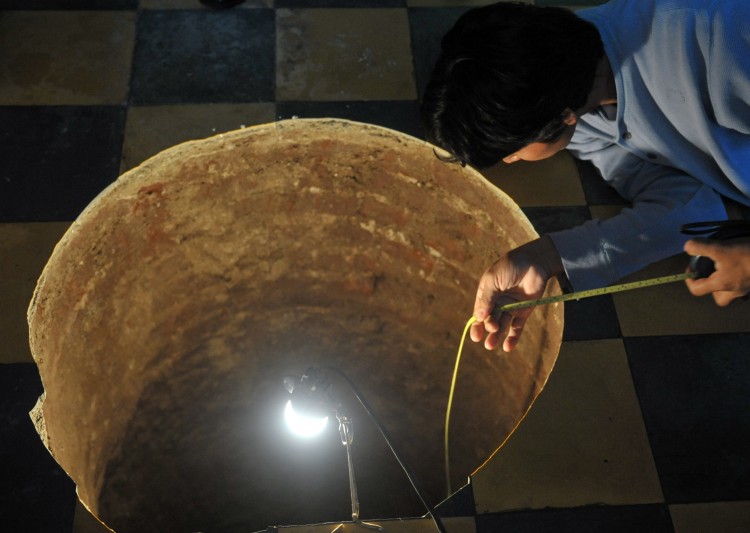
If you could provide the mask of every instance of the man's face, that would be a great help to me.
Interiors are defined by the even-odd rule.
[[[508,164],[520,161],[536,161],[548,158],[565,148],[569,143],[574,133],[577,120],[576,116],[571,112],[565,121],[569,125],[557,140],[551,143],[539,142],[532,143],[513,153],[503,158],[503,161]]]

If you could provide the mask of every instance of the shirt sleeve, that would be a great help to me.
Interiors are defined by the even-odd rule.
[[[651,263],[680,252],[687,238],[680,233],[680,226],[686,223],[707,220],[724,220],[727,215],[721,198],[714,190],[680,171],[643,160],[631,154],[616,144],[597,138],[588,143],[571,144],[570,150],[576,158],[591,160],[606,179],[632,206],[623,210],[619,215],[606,220],[593,220],[574,228],[549,234],[561,256],[568,280],[575,291],[605,286]]]
[[[711,21],[710,39],[707,63],[707,87],[711,108],[718,126],[714,132],[717,144],[720,148],[722,156],[717,160],[725,174],[732,177],[735,184],[746,196],[750,194],[750,30],[750,3],[746,0],[723,0],[717,3],[717,9]]]
[[[711,21],[710,37],[707,66],[708,93],[717,123],[733,132],[744,136],[745,142],[750,142],[750,33],[747,28],[750,23],[750,3],[746,0],[724,0],[716,4],[717,8]],[[748,155],[746,143],[744,154]]]

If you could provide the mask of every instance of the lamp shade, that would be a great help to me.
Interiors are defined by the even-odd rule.
[[[473,170],[441,162],[426,142],[383,128],[336,119],[281,121],[182,144],[165,151],[118,178],[85,209],[57,245],[41,277],[29,309],[30,343],[46,392],[33,414],[46,446],[76,484],[80,501],[110,528],[121,533],[177,531],[250,532],[274,525],[343,520],[350,516],[346,458],[334,423],[317,439],[297,439],[288,432],[282,416],[289,397],[282,379],[300,375],[310,366],[336,366],[356,382],[434,503],[444,499],[443,432],[445,409],[459,336],[472,311],[477,280],[485,268],[502,253],[538,236],[517,205]],[[552,370],[561,343],[562,305],[535,309],[518,349],[507,355],[467,343],[456,390],[451,432],[451,472],[455,487],[496,450],[525,414]],[[363,519],[422,515],[424,510],[387,446],[347,388],[333,379],[332,389],[354,420],[353,455]]]

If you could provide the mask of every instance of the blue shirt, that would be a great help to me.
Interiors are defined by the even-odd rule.
[[[617,216],[604,221],[594,220],[575,228],[550,234],[562,258],[566,273],[574,291],[603,286],[651,263],[680,252],[686,239],[678,230],[683,223],[727,218],[720,194],[750,206],[750,0],[614,0],[604,5],[577,13],[597,27],[614,74],[617,94],[617,106],[604,106],[581,116],[568,149],[575,157],[593,162],[605,180],[633,205]]]

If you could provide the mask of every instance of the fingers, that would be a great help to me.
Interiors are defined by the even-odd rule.
[[[717,305],[723,307],[728,305],[734,300],[738,298],[744,297],[746,293],[742,291],[727,290],[721,282],[719,276],[712,276],[712,277],[700,279],[689,279],[685,280],[688,289],[693,296],[704,296],[708,294],[712,294],[714,300]]]
[[[478,322],[483,322],[489,318],[491,318],[491,314],[495,306],[495,300],[497,293],[495,288],[493,276],[488,271],[483,274],[478,287],[474,307],[474,316]]]
[[[484,340],[484,347],[488,350],[495,350],[507,336],[514,318],[509,314],[500,311],[501,306],[497,305],[501,294],[496,287],[494,276],[489,270],[483,275],[479,285],[475,302],[474,315],[476,320],[470,329],[470,337],[475,343]],[[517,338],[512,344],[504,343],[503,348],[506,352],[505,346],[514,346],[517,342]]]
[[[484,322],[476,320],[470,327],[470,337],[473,342],[480,342],[485,336],[487,332],[484,325]]]
[[[485,349],[492,351],[496,349],[500,344],[502,338],[499,332],[495,332],[487,335],[484,344]]]
[[[708,277],[697,279],[687,279],[685,282],[688,289],[693,296],[703,296],[711,293],[716,304],[723,307],[735,300],[746,295],[750,289],[750,239],[739,238],[726,241],[709,241],[701,239],[694,239],[687,242],[684,248],[687,253],[710,258],[713,263],[713,269]]]
[[[493,350],[498,347],[500,336],[500,332],[497,328],[493,331],[489,331],[485,322],[481,322],[475,321],[470,328],[470,338],[475,342],[481,342],[484,338],[484,347],[489,350]]]
[[[470,329],[470,338],[475,342],[479,342],[486,337],[485,346],[488,349],[494,349],[497,345],[496,337],[501,328],[499,317],[492,315],[495,309],[498,292],[495,288],[494,277],[489,270],[483,274],[478,287],[474,307],[474,316],[476,320],[472,325]]]
[[[727,307],[730,303],[736,299],[744,297],[745,293],[741,291],[717,291],[713,293],[713,297],[716,304],[721,307]]]
[[[718,248],[708,240],[696,238],[697,239],[692,239],[686,242],[684,246],[684,251],[691,256],[695,256],[702,255],[711,257],[716,250]]]
[[[527,320],[531,314],[532,308],[521,310],[511,317],[505,340],[503,344],[503,349],[506,353],[511,351],[516,347],[521,336]]]
[[[715,291],[717,288],[714,279],[710,278],[696,279],[686,279],[685,282],[690,293],[695,296],[703,296]]]
[[[497,320],[488,317],[484,322],[475,321],[470,328],[470,337],[475,342],[481,342],[484,338],[484,347],[488,350],[494,350],[502,345],[502,349],[506,352],[510,352],[515,348],[519,341],[528,318],[532,310],[532,308],[517,311],[513,314],[503,312]]]
[[[708,240],[695,238],[687,241],[684,247],[685,252],[692,256],[702,256],[714,259],[720,250],[715,244]],[[703,296],[721,289],[717,282],[717,277],[712,275],[706,278],[692,279],[686,279],[685,282],[689,292],[695,296]],[[719,299],[723,300],[723,297]]]

